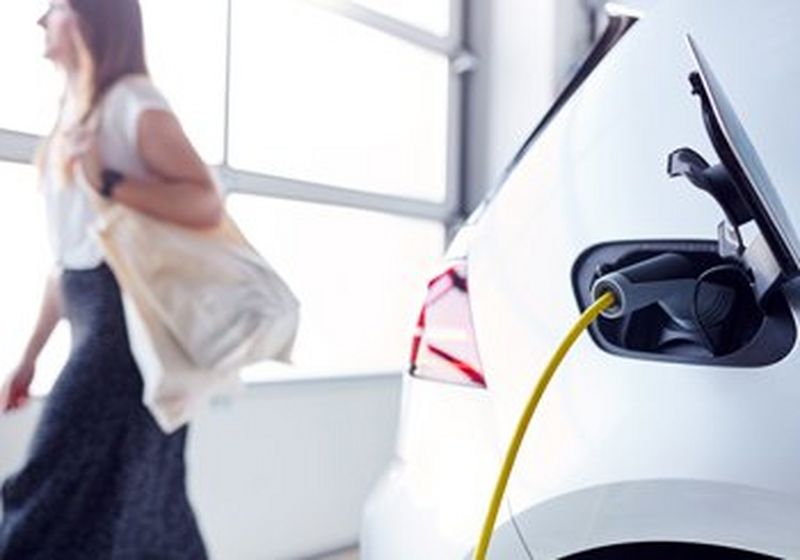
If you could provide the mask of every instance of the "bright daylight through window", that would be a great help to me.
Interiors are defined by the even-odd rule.
[[[149,67],[157,86],[163,91],[204,160],[213,167],[228,191],[228,209],[253,243],[288,281],[302,301],[301,328],[294,354],[296,373],[329,374],[396,371],[404,367],[415,318],[408,314],[423,297],[425,283],[444,246],[445,226],[457,206],[451,166],[456,165],[458,107],[452,103],[461,79],[452,69],[450,1],[422,2],[283,0],[142,0]],[[32,328],[52,256],[47,246],[44,210],[31,160],[36,143],[52,128],[58,105],[60,75],[43,57],[43,32],[35,23],[47,5],[46,1],[4,2],[0,7],[0,33],[7,48],[0,49],[0,64],[9,78],[0,89],[0,203],[6,215],[0,222],[0,255],[10,268],[0,292],[0,367],[4,376],[18,360]],[[68,328],[62,323],[40,359],[34,393],[47,392],[66,356],[69,342]],[[268,378],[278,367],[269,364],[249,370],[251,378]]]
[[[341,187],[443,201],[446,187],[448,68],[447,58],[335,14],[295,0],[240,0],[234,4],[232,33],[231,164],[235,167]]]

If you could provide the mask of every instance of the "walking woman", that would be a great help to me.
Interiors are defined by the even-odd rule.
[[[185,427],[172,434],[164,435],[142,403],[142,380],[129,348],[118,285],[89,229],[95,218],[90,194],[79,183],[84,180],[103,197],[163,220],[195,228],[214,227],[222,217],[222,203],[216,186],[165,101],[148,77],[144,54],[139,0],[53,0],[39,22],[46,35],[45,56],[64,72],[65,84],[59,116],[38,157],[40,178],[57,266],[48,280],[38,320],[20,362],[0,392],[0,405],[9,410],[25,404],[38,355],[61,316],[70,322],[72,333],[71,353],[48,399],[23,468],[2,485],[3,514],[0,523],[0,560],[204,559],[207,554],[185,491]]]

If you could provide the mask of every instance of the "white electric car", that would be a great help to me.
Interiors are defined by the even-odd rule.
[[[800,1],[663,0],[639,17],[618,12],[578,73],[521,149],[503,181],[463,227],[449,249],[440,274],[431,280],[413,343],[411,368],[405,376],[396,457],[369,497],[363,516],[361,548],[365,560],[440,560],[468,558],[474,549],[507,444],[539,375],[561,338],[592,300],[592,287],[615,277],[624,310],[601,317],[576,343],[550,385],[524,437],[487,556],[500,559],[800,558],[800,353],[796,348],[800,294],[797,228],[800,212]]]

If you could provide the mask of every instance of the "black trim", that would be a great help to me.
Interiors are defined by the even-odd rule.
[[[562,560],[707,560],[773,560],[777,558],[775,557],[749,551],[716,545],[675,542],[642,542],[607,546],[567,556]]]
[[[592,72],[630,28],[638,21],[635,17],[627,15],[609,15],[608,25],[599,39],[570,80],[559,93],[551,106],[526,139],[513,158],[503,171],[500,179],[484,199],[484,204],[488,203],[496,194],[507,180],[511,173],[534,143]]]

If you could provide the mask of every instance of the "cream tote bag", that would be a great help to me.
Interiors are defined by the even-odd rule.
[[[144,381],[144,402],[164,432],[172,432],[185,423],[213,396],[230,392],[238,387],[239,371],[244,366],[265,360],[289,361],[299,323],[299,302],[285,282],[246,240],[227,213],[218,227],[210,230],[189,229],[150,217],[126,206],[105,200],[88,183],[81,165],[76,165],[76,180],[92,200],[98,216],[93,229],[120,286],[131,349]]]
[[[144,401],[164,431],[171,432],[187,422],[210,397],[233,390],[238,384],[238,372],[242,367],[263,360],[288,361],[298,327],[299,313],[298,301],[285,282],[249,244],[231,219],[226,215],[219,227],[212,230],[193,230],[155,219],[120,204],[109,203],[91,191],[98,217],[94,231],[122,290],[124,310],[131,348],[144,380]],[[85,188],[91,189],[83,177]]]

